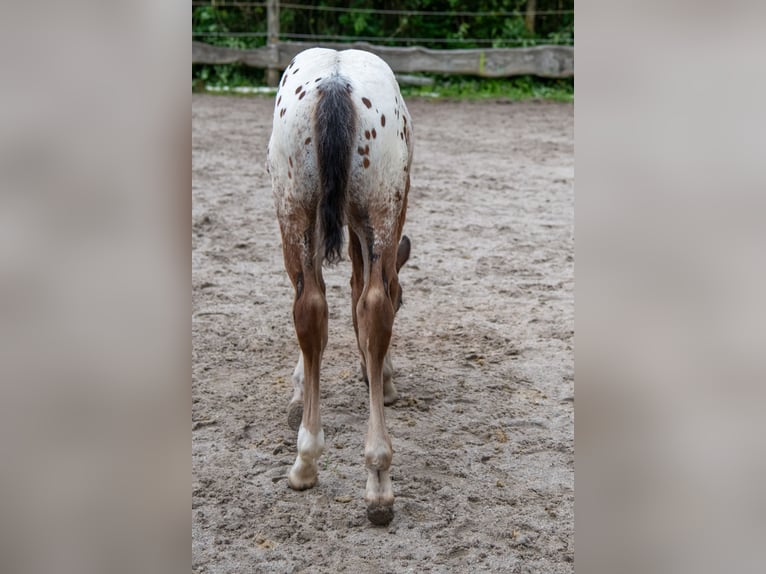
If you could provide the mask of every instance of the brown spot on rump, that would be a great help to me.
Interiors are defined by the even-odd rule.
[[[399,135],[400,135],[400,139],[403,140],[404,140],[404,133],[400,132]]]
[[[381,126],[384,127],[385,125],[385,116],[383,113],[381,116]]]
[[[305,145],[309,145],[311,143],[312,139],[311,137],[308,137],[304,142]]]
[[[286,108],[283,108],[280,112],[280,117],[283,117],[286,111]]]
[[[370,139],[371,135],[369,130],[365,130],[364,134],[366,139]]]
[[[295,94],[298,94],[303,88],[302,84],[301,86],[300,84],[297,89],[296,87]]]
[[[373,127],[371,134],[372,133],[373,140],[375,137],[376,139],[376,131]]]
[[[402,197],[401,192],[397,190],[395,194],[395,198],[397,202],[401,201]]]
[[[294,75],[298,72],[300,68],[296,68],[293,72],[293,76]]]
[[[367,108],[370,109],[372,105],[370,100],[368,98],[364,97],[362,97],[362,101]]]
[[[288,158],[290,167],[293,167],[293,163],[292,158],[290,155]]]
[[[280,95],[277,101],[277,105],[278,107],[281,101],[282,97],[282,96]]]
[[[357,151],[358,151],[359,154],[363,156],[365,155],[365,149],[360,146],[359,146]]]
[[[368,155],[369,153],[369,145],[366,145],[365,148],[365,155]]]
[[[290,178],[291,180],[292,176],[291,172],[289,169],[288,172],[288,178]]]
[[[407,121],[407,120],[406,116],[402,116],[403,118],[403,122],[405,127],[406,127]]]
[[[368,157],[364,157],[363,164],[364,168],[368,168],[370,164],[370,161]]]
[[[287,79],[287,75],[285,75],[284,77],[283,75],[282,86],[284,87],[286,83]]]
[[[319,77],[315,79],[315,83],[317,83],[323,78]]]
[[[299,100],[303,99],[307,93],[308,92],[304,91],[300,94],[299,99]]]

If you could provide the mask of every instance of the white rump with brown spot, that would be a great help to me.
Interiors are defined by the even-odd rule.
[[[298,432],[298,455],[287,479],[291,488],[298,490],[314,487],[317,480],[317,462],[325,445],[319,410],[319,383],[322,355],[326,345],[328,313],[321,267],[340,260],[344,241],[344,229],[348,228],[348,251],[352,266],[352,314],[360,355],[363,376],[368,383],[370,411],[364,458],[368,474],[365,498],[368,518],[375,524],[388,524],[392,518],[394,500],[389,471],[393,453],[385,422],[384,406],[397,400],[389,349],[394,319],[402,299],[398,273],[410,255],[410,239],[402,235],[408,197],[413,146],[411,120],[392,71],[384,61],[369,52],[354,50],[338,51],[316,48],[299,53],[283,74],[277,94],[267,160],[281,233],[285,266],[295,290],[293,316],[301,354],[293,375],[294,393],[288,407],[288,424]]]

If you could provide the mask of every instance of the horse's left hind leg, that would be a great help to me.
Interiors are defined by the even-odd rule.
[[[288,422],[294,424],[297,418],[294,414],[297,409],[301,409],[297,445],[298,454],[288,476],[288,486],[297,490],[311,488],[316,484],[318,472],[317,461],[324,448],[324,435],[321,424],[319,405],[319,380],[322,356],[328,337],[328,311],[325,296],[325,288],[321,273],[321,267],[316,268],[311,260],[305,260],[303,253],[314,253],[311,244],[307,248],[282,234],[286,269],[295,288],[295,298],[293,306],[294,325],[301,350],[301,356],[293,376],[295,389]],[[302,385],[299,367],[303,367]]]

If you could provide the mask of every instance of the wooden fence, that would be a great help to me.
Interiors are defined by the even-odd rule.
[[[419,72],[474,75],[488,78],[521,75],[532,75],[551,78],[566,78],[574,76],[574,52],[572,46],[547,45],[521,48],[467,49],[435,50],[419,47],[389,47],[373,45],[365,42],[343,43],[322,42],[318,43],[279,41],[279,0],[267,0],[267,46],[249,50],[241,50],[216,46],[194,41],[192,45],[192,64],[219,64],[240,63],[254,67],[267,69],[267,84],[276,87],[281,71],[285,69],[296,54],[311,47],[319,46],[339,50],[353,48],[369,51],[384,59],[396,74]],[[528,2],[527,21],[531,20],[533,25],[536,2]]]
[[[476,75],[482,77],[504,77],[518,75],[533,75],[551,78],[565,78],[574,76],[574,51],[572,46],[543,45],[534,47],[514,48],[436,50],[419,47],[391,47],[372,45],[364,42],[338,43],[276,42],[264,47],[250,50],[241,50],[216,46],[194,41],[192,45],[192,64],[217,64],[240,63],[253,67],[269,69],[273,71],[285,69],[296,54],[305,49],[316,46],[338,49],[356,48],[372,52],[384,59],[396,73],[428,72],[432,73]],[[269,83],[275,85],[275,81]]]

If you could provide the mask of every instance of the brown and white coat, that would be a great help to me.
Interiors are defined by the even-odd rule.
[[[326,345],[328,316],[322,265],[340,259],[344,224],[348,229],[348,251],[352,265],[352,313],[364,376],[369,386],[370,414],[365,448],[367,517],[375,524],[386,524],[392,519],[394,499],[389,472],[393,452],[384,417],[384,405],[396,400],[389,349],[394,317],[402,301],[398,273],[410,254],[410,240],[403,235],[413,152],[412,122],[389,65],[373,54],[357,50],[338,51],[316,48],[299,53],[283,74],[277,95],[267,161],[282,238],[285,266],[295,290],[293,316],[301,354],[293,376],[294,393],[288,409],[288,423],[298,430],[298,454],[287,480],[292,489],[312,488],[317,482],[317,461],[323,450],[324,440],[319,408],[319,380],[322,355]]]

